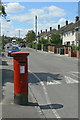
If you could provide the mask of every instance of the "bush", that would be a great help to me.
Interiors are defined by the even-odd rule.
[[[40,50],[41,50],[41,46],[42,46],[39,42],[37,45],[37,49]]]
[[[77,45],[73,46],[72,45],[72,50],[80,50],[80,46],[75,46]]]
[[[30,47],[34,49],[37,49],[37,44],[31,44]]]

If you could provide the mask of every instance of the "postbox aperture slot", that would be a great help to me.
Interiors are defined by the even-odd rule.
[[[18,63],[26,63],[26,61],[21,61]]]

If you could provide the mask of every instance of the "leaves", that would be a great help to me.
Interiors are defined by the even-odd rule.
[[[8,16],[7,15],[5,11],[5,8],[1,1],[0,2],[0,15],[4,16]]]
[[[34,40],[35,42],[36,36],[36,35],[33,30],[32,31],[28,31],[28,32],[25,39],[26,39],[27,44],[28,44],[31,43],[29,44],[33,43]]]
[[[56,45],[61,45],[61,39],[59,34],[57,33],[51,35],[51,41],[50,39],[51,43],[54,43]]]
[[[39,40],[39,43],[45,45],[49,44],[49,41],[47,39],[41,38],[43,39]]]

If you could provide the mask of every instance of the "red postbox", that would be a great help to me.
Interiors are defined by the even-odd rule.
[[[28,60],[27,55],[28,57],[29,53],[23,52],[15,52],[13,53],[12,54],[13,58],[14,56],[14,103],[24,105],[22,104],[27,104],[28,102]]]

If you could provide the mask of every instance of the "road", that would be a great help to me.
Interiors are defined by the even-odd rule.
[[[38,102],[40,107],[42,110],[44,114],[47,118],[78,118],[78,85],[79,81],[78,76],[78,59],[74,58],[72,58],[64,56],[54,55],[53,53],[41,52],[34,50],[30,49],[26,48],[28,49],[23,50],[30,53],[29,60],[29,84]]]
[[[29,77],[28,81],[29,83],[29,87],[31,90],[39,106],[39,107],[45,118],[75,118],[73,119],[78,118],[78,86],[79,82],[78,75],[79,74],[78,69],[78,59],[64,56],[54,55],[53,53],[49,53],[40,51],[38,51],[28,48],[24,48],[26,49],[22,49],[22,51],[29,52],[30,54],[28,57],[28,65]],[[11,67],[13,64],[13,59],[9,57],[7,62]],[[11,89],[10,87],[9,89]],[[11,85],[10,86],[11,88]]]

